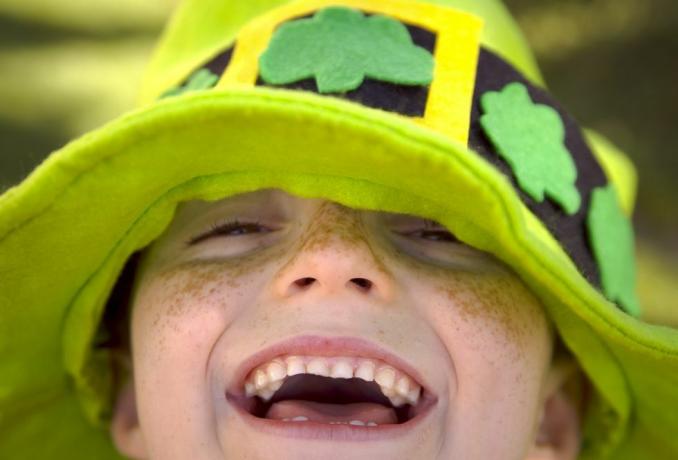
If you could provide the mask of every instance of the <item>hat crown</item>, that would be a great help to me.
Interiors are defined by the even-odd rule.
[[[215,0],[186,0],[178,8],[163,35],[146,70],[139,95],[140,105],[151,103],[168,88],[175,84],[220,50],[234,42],[243,28],[254,19],[268,13],[277,8],[303,3],[310,4],[315,2],[280,0],[225,1]],[[541,85],[543,80],[533,55],[515,22],[500,0],[393,0],[360,2],[376,5],[381,3],[440,6],[471,14],[482,19],[483,25],[480,35],[480,44],[498,53],[532,81]],[[345,1],[338,0],[316,5],[346,5]]]

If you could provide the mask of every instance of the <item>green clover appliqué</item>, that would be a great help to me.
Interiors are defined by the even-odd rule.
[[[406,85],[427,85],[432,81],[434,62],[430,52],[414,44],[408,30],[402,23],[382,15],[367,17],[360,11],[343,7],[329,7],[318,12],[313,18],[301,19],[283,24],[275,33],[266,52],[260,56],[260,75],[265,82],[272,85],[283,85],[314,77],[320,93],[337,93],[357,89],[366,77],[382,81]]]
[[[565,136],[565,128],[559,115],[552,107],[533,103],[524,84],[515,82],[507,85],[501,92],[487,92],[481,98],[481,104],[484,114],[479,119],[484,131],[495,147],[498,153],[510,166],[521,189],[538,202],[542,202],[545,195],[558,204],[570,215],[575,214],[580,208],[581,198],[576,186],[577,170],[571,155],[564,144]]]
[[[161,98],[177,96],[187,92],[208,89],[216,85],[219,79],[219,77],[208,69],[202,68],[191,75],[188,81],[185,85],[179,86],[171,89],[162,94]]]
[[[636,316],[640,314],[640,308],[635,289],[636,271],[635,273],[634,235],[632,225],[621,209],[615,189],[611,186],[596,188],[593,192],[587,222],[591,246],[600,270],[602,290],[608,299],[618,302],[628,313]]]

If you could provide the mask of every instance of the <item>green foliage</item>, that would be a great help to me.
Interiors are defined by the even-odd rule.
[[[414,44],[406,27],[396,20],[380,15],[366,17],[359,11],[342,7],[329,7],[318,12],[313,18],[296,20],[283,25],[276,31],[267,50],[260,58],[260,75],[267,84],[283,85],[314,77],[321,93],[345,92],[358,88],[366,76],[381,81],[407,85],[427,85],[432,81],[434,61],[430,52]]]
[[[616,301],[628,312],[636,316],[640,314],[640,306],[635,292],[636,280],[634,246],[634,235],[631,223],[621,209],[614,186],[610,185],[604,188],[597,188],[593,192],[587,221],[591,246],[599,266],[603,291],[610,300]]]
[[[565,131],[563,123],[559,115],[553,108],[532,102],[526,87],[520,83],[511,83],[500,92],[488,92],[481,97],[481,105],[484,112],[480,120],[482,127],[502,158],[510,165],[520,187],[530,196],[537,201],[544,201],[544,194],[563,207],[568,214],[575,214],[580,207],[581,199],[575,184],[577,176],[577,170],[570,153],[564,145]]]

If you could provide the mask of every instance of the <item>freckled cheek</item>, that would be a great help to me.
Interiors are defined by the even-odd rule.
[[[427,285],[431,320],[449,352],[454,365],[457,388],[454,395],[454,411],[469,421],[474,420],[500,430],[511,419],[531,414],[548,361],[550,346],[550,337],[544,314],[538,302],[520,282],[507,276],[460,273],[448,274]]]
[[[147,289],[140,292],[135,303],[133,318],[133,345],[135,354],[145,358],[146,362],[160,363],[187,368],[197,365],[204,366],[210,351],[241,309],[239,299],[246,297],[242,292],[242,287],[236,288],[233,283],[211,282],[200,285],[188,285],[180,278],[152,284]]]
[[[545,315],[539,303],[519,281],[505,274],[448,273],[438,276],[432,283],[427,283],[428,295],[432,300],[430,308],[443,333],[456,342],[463,343],[464,348],[471,348],[489,354],[488,359],[497,359],[496,354],[499,350],[505,359],[517,360],[524,357],[525,351],[534,346],[541,346],[548,343],[548,331]]]

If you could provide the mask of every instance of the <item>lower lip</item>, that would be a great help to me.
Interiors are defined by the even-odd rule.
[[[265,434],[299,439],[314,440],[349,441],[375,441],[388,440],[406,436],[419,427],[432,412],[437,400],[429,395],[423,395],[423,400],[418,408],[416,415],[405,423],[370,426],[319,423],[310,421],[285,421],[255,417],[246,410],[248,400],[243,396],[237,396],[227,393],[225,397],[247,424],[257,431]]]

